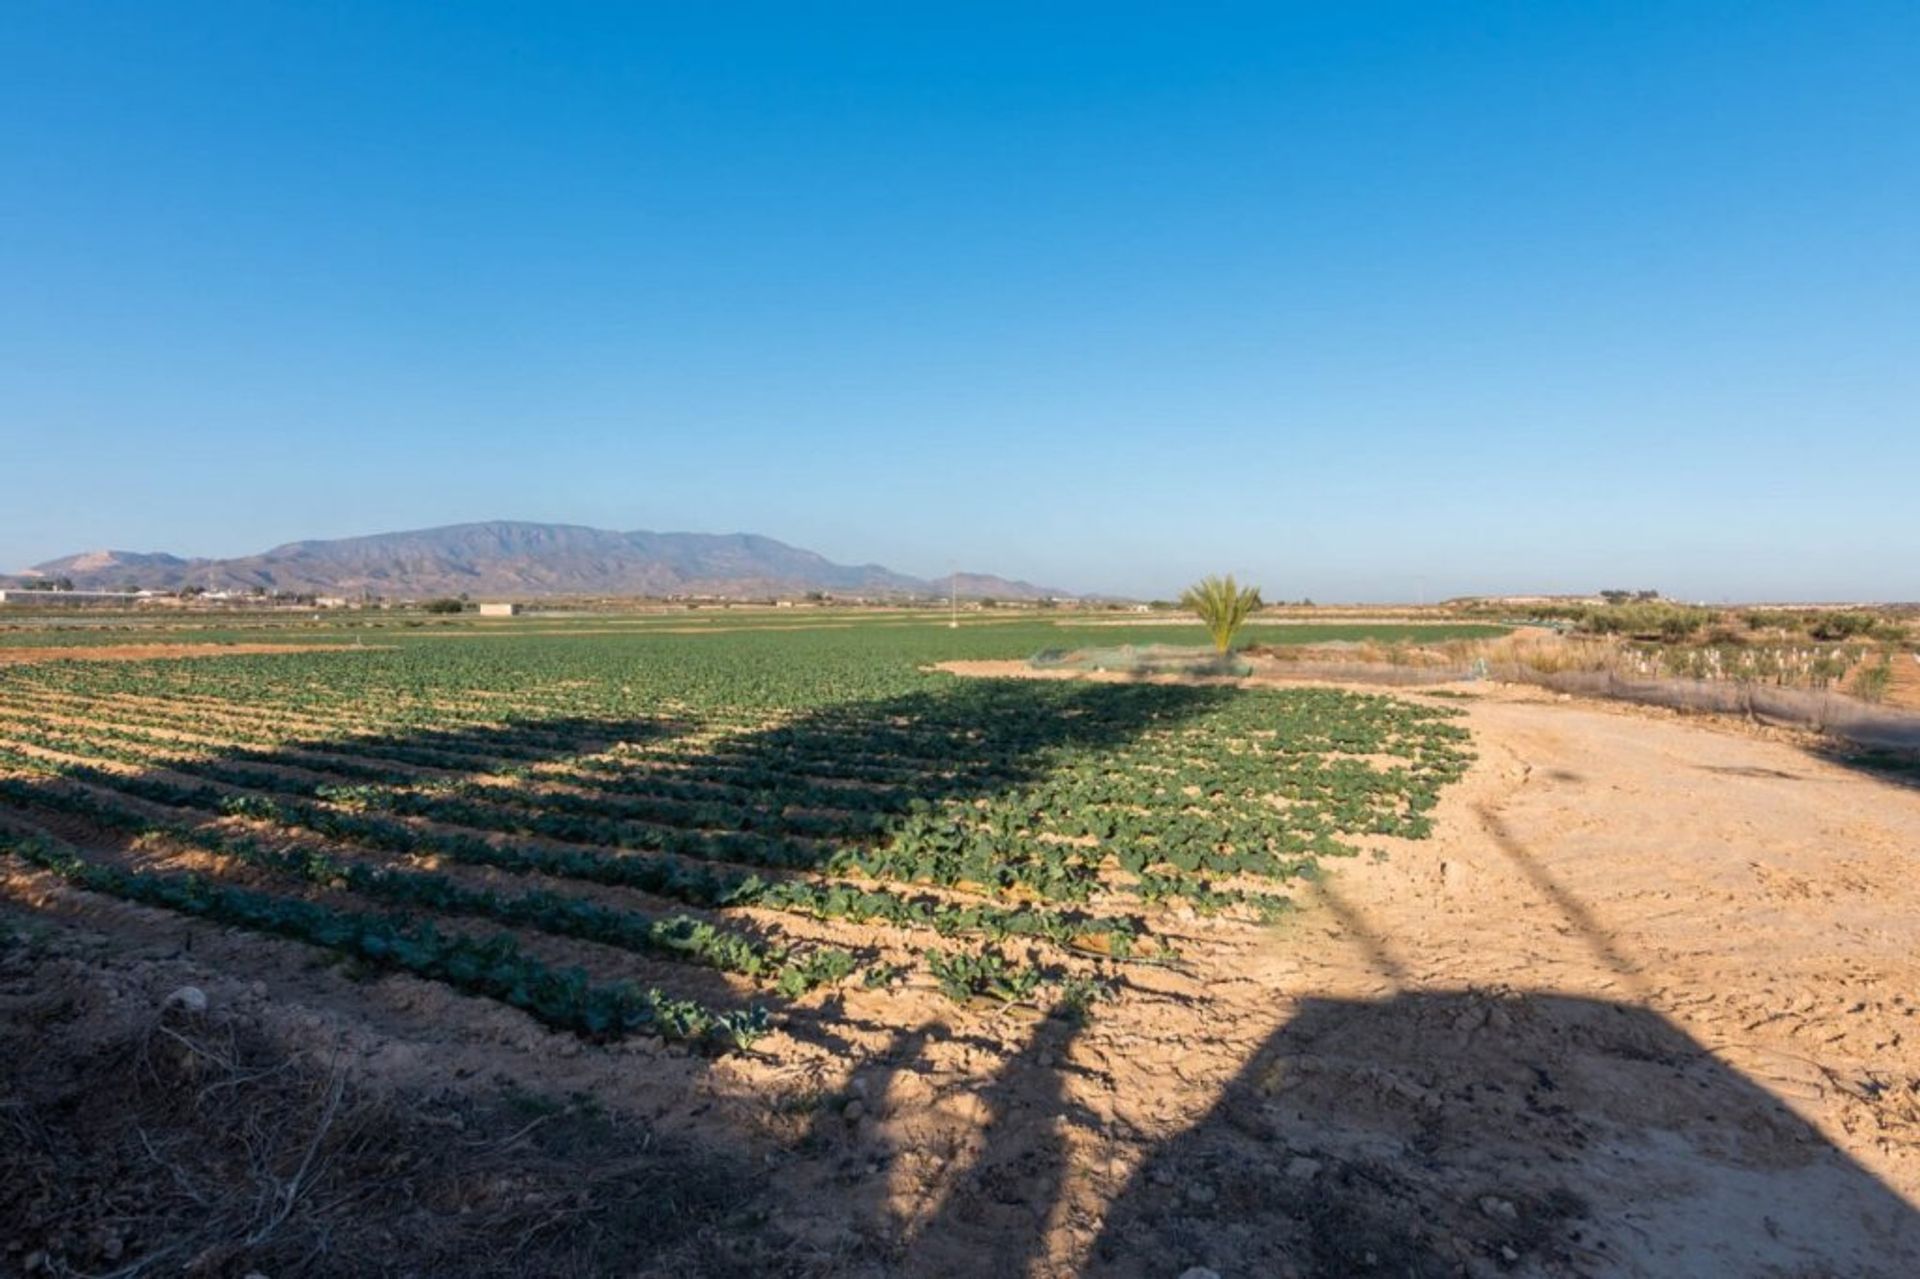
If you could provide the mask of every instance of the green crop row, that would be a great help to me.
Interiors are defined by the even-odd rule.
[[[471,888],[439,873],[373,865],[329,855],[316,849],[276,845],[218,827],[152,819],[104,801],[94,792],[34,785],[0,777],[0,796],[23,807],[78,815],[139,840],[165,840],[236,860],[253,868],[384,900],[411,910],[474,916],[626,949],[677,958],[762,981],[790,998],[844,978],[854,970],[856,959],[842,948],[824,947],[800,951],[771,945],[687,915],[656,917],[638,911],[614,909],[584,899],[539,889],[507,895],[490,888]]]
[[[750,907],[798,913],[822,919],[930,930],[941,935],[1031,939],[1123,957],[1134,953],[1142,930],[1129,918],[977,903],[964,904],[844,883],[772,878],[668,859],[490,840],[459,832],[418,827],[387,818],[342,812],[325,806],[258,796],[237,796],[206,786],[186,787],[154,777],[131,777],[76,764],[52,762],[0,748],[0,763],[78,781],[90,787],[173,808],[248,818],[381,852],[440,856],[459,863],[628,888],[706,908]]]
[[[582,969],[554,969],[521,952],[516,939],[507,933],[482,940],[440,932],[431,922],[408,922],[220,884],[195,875],[128,870],[87,860],[69,846],[47,835],[24,836],[0,831],[0,849],[90,891],[261,932],[283,936],[342,953],[375,967],[402,971],[507,1003],[555,1027],[600,1040],[638,1032],[712,1045],[749,1045],[769,1028],[764,1009],[720,1012],[626,982],[594,985]]]

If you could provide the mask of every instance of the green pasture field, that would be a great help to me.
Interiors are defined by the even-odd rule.
[[[448,616],[409,611],[268,611],[221,613],[35,611],[0,606],[0,648],[140,644],[266,643],[371,645],[429,638],[469,636],[503,637],[730,633],[745,630],[796,631],[829,630],[951,632],[948,613],[938,610],[712,607],[639,612],[566,612],[487,619],[472,613]],[[990,631],[999,641],[954,655],[972,657],[1024,657],[1042,648],[1133,643],[1206,643],[1206,630],[1190,618],[1023,610],[961,611],[957,628],[971,635]],[[1425,642],[1495,637],[1506,632],[1506,627],[1481,623],[1371,622],[1298,623],[1255,620],[1242,635],[1241,643],[1308,644],[1334,641]]]

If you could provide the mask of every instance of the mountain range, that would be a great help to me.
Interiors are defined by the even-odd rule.
[[[694,595],[748,598],[816,591],[867,597],[944,596],[950,579],[920,579],[874,564],[844,565],[767,537],[750,534],[620,532],[573,525],[509,521],[492,521],[340,539],[291,542],[251,556],[221,559],[101,549],[51,560],[18,575],[22,581],[67,578],[79,589],[227,590],[402,598],[460,595],[505,597]],[[955,578],[961,596],[1029,599],[1068,595],[1062,591],[987,574],[961,573]]]

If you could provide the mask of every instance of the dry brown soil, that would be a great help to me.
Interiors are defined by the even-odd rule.
[[[1887,704],[1920,710],[1920,651],[1896,652],[1892,666],[1893,676],[1886,698]]]
[[[1185,968],[1138,967],[1089,1021],[953,1007],[927,988],[819,996],[754,1055],[707,1060],[644,1042],[604,1049],[545,1032],[517,1013],[402,977],[352,979],[296,947],[77,895],[30,874],[13,876],[11,913],[44,930],[28,989],[95,991],[56,1032],[0,1016],[0,1060],[27,1047],[77,1049],[147,1018],[174,986],[199,983],[221,1017],[260,1027],[310,1061],[351,1061],[356,1082],[398,1094],[589,1094],[598,1108],[754,1167],[770,1203],[758,1272],[849,1275],[1180,1275],[1191,1266],[1251,1275],[1915,1275],[1920,1265],[1920,790],[1843,766],[1786,737],[1513,690],[1457,697],[1480,758],[1443,800],[1430,841],[1379,840],[1302,893],[1302,910],[1276,928],[1195,918],[1175,922]]]

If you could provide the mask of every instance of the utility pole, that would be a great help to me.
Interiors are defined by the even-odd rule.
[[[957,565],[950,567],[950,629],[958,629],[957,608]]]

